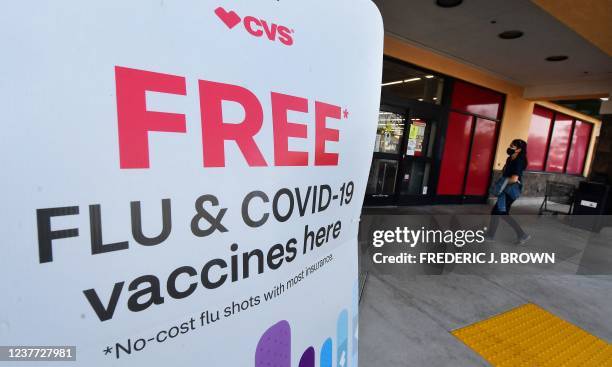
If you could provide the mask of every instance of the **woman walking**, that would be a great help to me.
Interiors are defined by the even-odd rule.
[[[522,175],[528,164],[527,159],[527,144],[524,140],[518,139],[514,139],[507,150],[508,157],[502,172],[502,177],[495,182],[494,193],[497,197],[496,203],[492,209],[491,214],[490,223],[487,231],[486,240],[493,241],[498,226],[500,217],[506,221],[513,229],[516,233],[517,237],[516,244],[521,245],[525,243],[530,239],[530,235],[526,234],[516,220],[509,215],[512,204],[517,200],[521,193],[523,184],[522,181]]]

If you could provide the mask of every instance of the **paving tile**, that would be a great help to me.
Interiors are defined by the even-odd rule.
[[[553,276],[508,276],[492,275],[487,278],[502,288],[521,297],[526,301],[537,304],[564,319],[609,342],[612,342],[612,276],[596,276],[592,277],[571,275]]]
[[[419,367],[423,366],[432,367],[438,367],[487,366],[483,359],[467,347],[426,314],[410,304],[404,293],[391,286],[375,275],[370,274],[360,306],[360,334],[359,343],[360,365],[376,367]]]

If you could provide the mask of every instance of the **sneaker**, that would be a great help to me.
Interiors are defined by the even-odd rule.
[[[487,234],[484,237],[484,242],[488,243],[492,243],[495,242],[495,241],[494,237]]]
[[[517,245],[524,245],[531,239],[531,235],[527,234],[524,235],[517,239],[516,244]]]

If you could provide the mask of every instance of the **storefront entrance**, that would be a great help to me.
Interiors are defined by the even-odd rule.
[[[432,114],[418,113],[413,110],[383,105],[379,113],[378,126],[371,168],[367,185],[365,205],[390,205],[426,203],[430,201],[433,193],[434,169],[433,150],[437,132],[436,128],[437,122]]]
[[[386,57],[383,64],[383,79],[381,95],[382,103],[378,118],[378,127],[364,204],[369,206],[392,205],[463,203],[475,203],[484,202],[488,195],[500,121],[503,110],[504,96],[491,90],[414,67]]]

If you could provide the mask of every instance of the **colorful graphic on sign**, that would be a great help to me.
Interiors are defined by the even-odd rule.
[[[291,328],[288,321],[282,320],[265,331],[258,342],[255,357],[255,367],[291,367]],[[347,354],[348,342],[347,338],[348,326],[348,315],[347,310],[342,310],[338,316],[336,342],[338,346],[336,366],[341,367],[349,366],[348,353]],[[320,367],[331,367],[333,364],[332,356],[333,340],[330,336],[323,343],[320,352]],[[309,346],[303,352],[298,367],[315,367],[316,352],[313,346]],[[356,321],[358,316],[355,314],[353,318],[353,328],[357,327]],[[356,338],[352,340],[354,352],[357,349]],[[356,358],[356,352],[352,354],[352,358]],[[356,361],[350,366],[356,366],[358,361]]]

